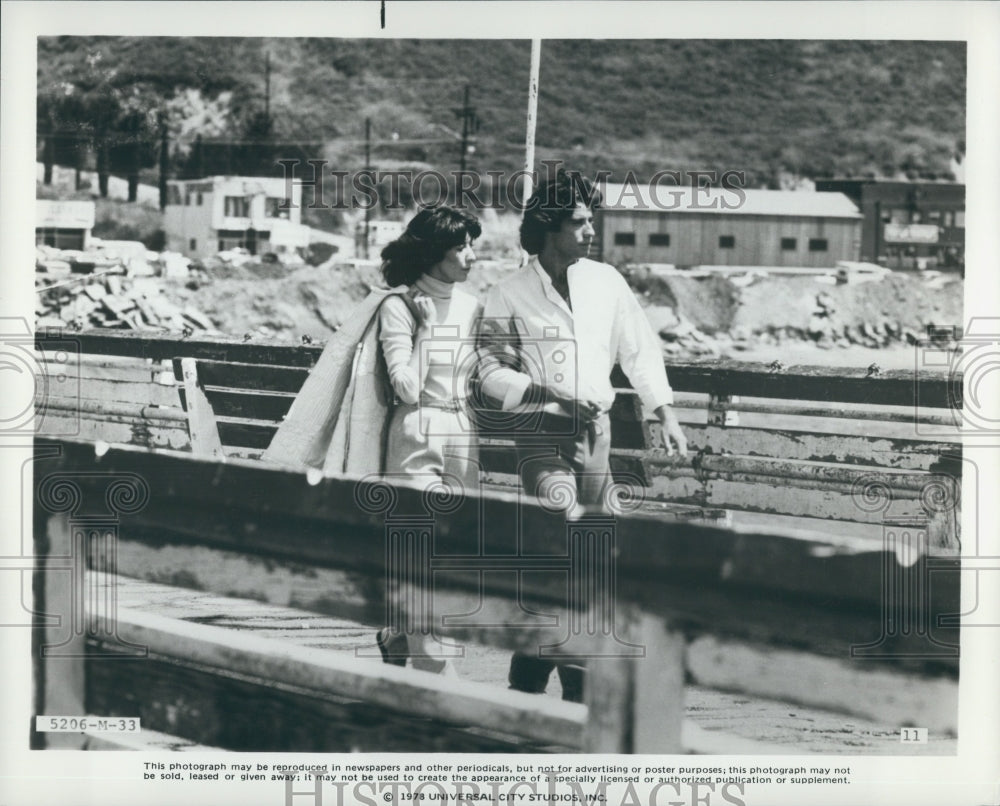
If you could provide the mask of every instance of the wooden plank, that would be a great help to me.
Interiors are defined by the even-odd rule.
[[[763,362],[743,362],[728,360],[668,362],[667,370],[671,385],[677,391],[724,395],[802,400],[831,401],[880,405],[915,406],[946,409],[961,405],[961,401],[953,399],[956,389],[961,389],[961,378],[953,379],[942,374],[922,373],[917,380],[914,371],[900,370],[885,371],[869,377],[866,369],[794,366],[777,369]],[[630,388],[630,383],[617,366],[610,379],[616,388]]]
[[[48,397],[43,400],[36,400],[36,417],[45,417],[50,411],[59,412],[62,417],[77,414],[97,420],[105,419],[109,422],[160,421],[161,425],[174,422],[187,424],[187,415],[178,405],[166,406],[158,406],[124,402],[67,397]]]
[[[901,727],[914,725],[928,728],[932,733],[957,735],[958,705],[958,681],[939,678],[935,679],[883,669],[867,669],[864,661],[818,657],[809,653],[722,640],[714,636],[701,636],[692,642],[687,651],[687,667],[694,683],[723,690],[761,696],[862,717],[891,726]]]
[[[263,421],[238,418],[226,418],[220,417],[216,419],[219,436],[223,445],[262,450],[266,449],[272,440],[277,429],[277,425]]]
[[[774,457],[784,460],[804,460],[888,467],[911,470],[927,470],[940,461],[941,456],[960,454],[961,446],[951,442],[932,442],[920,440],[821,434],[806,431],[714,426],[687,424],[684,429],[690,449],[741,455]]]
[[[634,659],[623,657],[591,658],[587,664],[585,687],[585,698],[588,716],[584,729],[584,753],[611,753],[620,754],[633,752],[634,688]]]
[[[39,567],[34,576],[34,606],[36,623],[41,625],[35,629],[33,652],[36,687],[33,715],[78,716],[88,715],[85,705],[85,677],[84,660],[86,649],[83,627],[84,618],[77,601],[82,579],[83,546],[76,545],[78,538],[73,535],[68,516],[63,513],[51,515],[42,506],[35,504],[35,555],[40,558]],[[86,744],[83,734],[50,732],[38,733],[31,724],[32,747],[52,749],[80,749]]]
[[[269,681],[154,655],[139,665],[112,660],[88,665],[88,696],[92,709],[103,714],[140,716],[144,731],[151,728],[176,738],[233,751],[345,753],[370,752],[461,752],[504,753],[537,751],[532,741],[482,729],[454,726],[432,718],[408,716],[395,710],[346,697],[274,684]]]
[[[718,479],[705,482],[705,505],[779,515],[880,524],[886,519],[883,509],[871,510],[859,505],[857,496],[848,488],[839,489],[807,488],[791,485],[788,480],[779,477],[748,476],[732,480]],[[920,518],[925,514],[919,499],[896,502],[894,506],[900,517]]]
[[[238,547],[241,551],[330,567],[384,570],[385,512],[344,505],[344,501],[363,501],[383,487],[359,484],[355,478],[326,478],[313,485],[303,474],[235,459],[222,464],[179,453],[150,452],[124,446],[112,448],[98,459],[89,443],[60,440],[61,457],[39,460],[40,468],[100,469],[101,473],[132,472],[141,474],[154,492],[143,512],[129,519],[135,529],[142,523],[205,545]],[[616,519],[617,563],[622,595],[628,598],[643,579],[657,585],[694,584],[725,588],[738,554],[748,542],[771,563],[752,567],[740,581],[741,591],[752,585],[773,595],[806,593],[808,599],[821,598],[828,609],[844,603],[855,613],[860,606],[875,616],[882,611],[883,552],[832,539],[825,544],[776,534],[744,533],[689,522],[668,522],[636,512]],[[531,535],[531,544],[521,548],[521,557],[567,557],[566,525],[560,518],[513,495],[485,491],[478,497],[463,500],[448,516],[437,515],[435,526],[435,555],[517,555],[517,535]],[[426,512],[421,491],[386,483],[396,516]],[[944,574],[941,586],[935,585],[934,596],[942,596],[949,613],[957,611],[958,575]],[[808,593],[802,590],[797,579],[811,577]],[[87,487],[97,483],[83,477],[80,484]],[[39,440],[40,450],[50,444]]]
[[[118,613],[118,635],[127,642],[148,646],[152,654],[255,679],[301,690],[356,699],[400,712],[462,725],[470,724],[543,742],[572,747],[587,714],[583,706],[495,688],[491,686],[427,674],[374,661],[364,661],[323,650],[297,646],[227,629],[189,623],[121,608]]]
[[[669,362],[667,369],[672,387],[677,391],[740,395],[751,397],[836,401],[840,402],[945,408],[960,405],[961,401],[952,399],[955,390],[961,388],[961,377],[954,378],[925,372],[917,380],[911,371],[886,371],[868,378],[866,369],[854,369],[793,366],[776,370],[766,363],[725,360]],[[239,337],[186,337],[169,334],[152,334],[99,328],[71,335],[83,352],[110,355],[122,355],[160,360],[183,356],[209,360],[305,367],[312,367],[322,350],[323,344],[297,345],[274,341],[256,340],[245,341]],[[630,383],[617,367],[612,375],[613,386],[629,389]],[[47,336],[40,332],[36,337],[36,345],[43,350]]]
[[[306,367],[292,367],[242,363],[199,360],[198,365],[199,376],[205,385],[237,389],[249,389],[278,391],[296,393],[300,390],[308,374]]]
[[[645,614],[638,614],[633,632],[638,643],[644,647],[645,656],[634,661],[634,679],[633,698],[630,704],[633,715],[632,752],[664,754],[683,752],[682,727],[684,715],[685,658],[686,642],[683,634],[670,628],[664,621]]]
[[[295,397],[294,393],[221,389],[217,387],[205,386],[205,394],[216,416],[272,421],[277,423],[286,415]]]
[[[219,430],[216,425],[215,416],[199,380],[195,360],[190,358],[182,358],[180,362],[182,371],[185,396],[185,405],[188,415],[188,425],[192,450],[197,454],[219,458],[224,456]]]
[[[145,420],[109,417],[91,419],[72,413],[50,410],[45,412],[41,422],[36,424],[36,436],[43,438],[69,436],[91,442],[102,442],[150,448],[169,448],[177,450],[189,449],[190,439],[186,427],[177,422],[176,427]]]
[[[79,397],[99,401],[120,401],[148,405],[181,406],[178,388],[158,383],[152,378],[142,381],[128,381],[84,378],[79,380]]]
[[[274,340],[253,339],[245,340],[239,336],[209,336],[197,335],[186,337],[179,334],[127,331],[103,328],[94,329],[69,335],[82,352],[90,354],[113,355],[160,360],[168,360],[181,356],[220,361],[236,361],[246,363],[309,367],[313,365],[322,351],[323,344],[298,345]],[[43,350],[50,337],[40,333],[36,335],[36,346]]]
[[[164,372],[162,364],[139,358],[120,357],[82,354],[73,354],[63,361],[57,361],[58,352],[47,351],[39,354],[47,371],[58,366],[59,372],[68,378],[140,383],[159,382]],[[171,377],[168,370],[167,377]]]
[[[141,732],[133,734],[120,734],[104,732],[84,732],[85,741],[83,749],[90,750],[108,750],[154,752],[174,751],[191,752],[209,752],[216,753],[227,752],[222,748],[209,746],[147,728],[143,725]]]

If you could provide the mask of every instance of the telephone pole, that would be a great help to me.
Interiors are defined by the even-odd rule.
[[[268,50],[265,55],[265,117],[270,125],[270,76],[271,72],[270,59],[270,54]]]
[[[462,119],[462,131],[460,165],[460,172],[464,174],[467,167],[467,157],[476,147],[470,143],[470,139],[474,139],[479,127],[479,121],[474,107],[470,106],[470,86],[466,84],[464,90],[463,107],[454,110],[455,114]]]
[[[168,194],[167,191],[167,176],[169,165],[169,149],[168,131],[165,113],[161,110],[158,114],[158,119],[160,138],[159,169],[159,201],[161,212],[167,205]]]
[[[371,132],[371,118],[367,117],[365,123],[365,171],[371,174],[371,161],[370,154]],[[370,205],[366,205],[365,210],[364,241],[364,256],[366,260],[369,258],[370,240],[370,226],[371,210]]]

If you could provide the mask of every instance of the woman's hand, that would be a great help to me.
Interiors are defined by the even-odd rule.
[[[412,296],[416,318],[416,322],[418,329],[425,330],[429,330],[436,321],[436,309],[432,300],[429,296],[422,294],[416,294]]]

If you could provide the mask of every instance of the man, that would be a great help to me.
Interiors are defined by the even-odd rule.
[[[487,297],[481,331],[480,394],[505,411],[527,415],[521,420],[531,427],[515,432],[519,473],[524,490],[575,518],[588,507],[604,509],[611,479],[609,463],[611,441],[609,411],[615,398],[609,375],[618,362],[648,410],[661,422],[667,453],[687,454],[686,440],[672,409],[672,393],[665,373],[660,343],[627,283],[615,267],[586,259],[595,234],[593,212],[601,197],[588,180],[561,170],[539,187],[528,202],[520,232],[521,245],[532,258],[523,269],[494,286]],[[508,680],[515,690],[543,693],[555,662],[519,653],[513,656]],[[559,664],[564,699],[581,701],[583,674],[580,666]]]

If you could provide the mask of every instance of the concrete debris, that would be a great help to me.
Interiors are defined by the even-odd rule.
[[[141,243],[101,241],[95,238],[92,248],[85,252],[42,246],[36,247],[36,326],[41,327],[83,329],[94,327],[124,328],[136,330],[179,331],[186,327],[205,332],[219,333],[210,319],[191,305],[178,306],[163,294],[163,278],[174,279],[188,275],[189,261],[180,254],[149,252]]]

